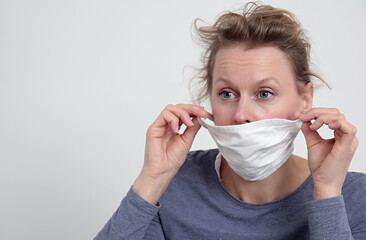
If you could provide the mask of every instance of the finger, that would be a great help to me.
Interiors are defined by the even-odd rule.
[[[166,127],[166,125],[170,125],[171,132],[178,133],[180,126],[180,121],[178,117],[177,119],[177,116],[170,112],[164,112],[163,114],[162,112],[162,117],[158,118],[156,124],[157,122],[157,127]]]
[[[341,118],[345,118],[345,117],[338,109],[334,108],[313,108],[309,110],[301,115],[300,118],[303,121],[308,121],[316,119],[320,116],[326,114],[331,114],[338,115],[340,119]]]
[[[355,134],[357,131],[356,127],[355,127],[347,121],[342,119],[338,119],[338,120],[331,122],[328,125],[329,128],[333,130],[341,130],[342,133],[349,134]]]
[[[343,114],[321,114],[315,121],[311,126],[311,129],[316,130],[318,130],[321,126],[326,125],[328,125],[328,128],[336,131],[342,135],[345,134],[349,134],[354,135],[356,132],[356,128],[351,124],[347,121]]]
[[[213,119],[213,118],[212,114],[204,110],[204,108],[200,106],[188,104],[179,104],[174,107],[170,109],[173,113],[177,115],[182,122],[188,127],[190,127],[194,126],[194,125],[191,118],[197,117]]]
[[[190,114],[186,111],[183,109],[176,107],[174,107],[174,108],[167,109],[176,116],[181,122],[182,123],[186,125],[187,127],[192,126],[194,125],[191,119],[191,114]]]
[[[154,122],[152,127],[164,127],[168,124],[172,125],[171,126],[171,130],[176,133],[179,131],[180,126],[182,123],[189,127],[194,125],[190,117],[198,116],[196,117],[206,118],[211,115],[200,106],[191,104],[179,104],[177,105],[167,105]]]
[[[319,134],[317,131],[311,129],[310,127],[311,123],[309,122],[304,122],[302,126],[301,130],[303,133],[309,150],[312,146],[313,146],[320,142],[324,140]]]
[[[179,130],[179,119],[177,119],[175,115],[169,112],[165,112],[167,113],[161,113],[148,129],[146,133],[146,137],[149,138],[160,138],[164,136],[167,132],[167,130],[173,132],[171,133],[177,134]],[[169,128],[167,128],[167,125],[169,125]]]
[[[342,117],[338,114],[330,113],[321,113],[323,114],[319,114],[319,115],[313,123],[312,123],[310,127],[314,130],[318,130],[320,128],[325,124],[327,125],[331,123],[340,119]]]
[[[181,136],[183,140],[187,146],[189,148],[190,148],[196,135],[199,130],[201,126],[198,121],[197,118],[198,117],[193,117],[193,121],[194,125],[190,127],[187,127]]]
[[[196,116],[197,117],[204,118],[208,118],[211,114],[205,110],[204,111],[204,107],[196,105],[190,104],[177,104],[176,107],[177,107],[184,110],[192,117]]]
[[[343,143],[350,144],[354,141],[357,131],[356,127],[355,127],[351,124],[345,120],[338,120],[328,124],[328,126],[329,128],[335,131],[335,135],[339,137],[340,137],[340,141]]]
[[[167,105],[165,109],[163,110],[155,121],[153,125],[156,127],[163,127],[167,125],[167,124],[174,123],[172,126],[176,127],[178,130],[181,122],[185,124],[186,126],[190,126],[194,124],[193,123],[190,118],[190,115],[186,112],[184,110],[180,109],[175,106],[171,105]]]
[[[197,117],[206,118],[209,116],[209,112],[205,111],[203,107],[197,105],[189,104],[179,104],[177,105],[169,105],[166,107],[166,111],[169,111],[176,115],[187,127],[192,126],[193,126],[193,122],[192,122],[191,118],[197,116]]]

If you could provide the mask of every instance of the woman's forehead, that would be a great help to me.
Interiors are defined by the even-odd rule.
[[[219,50],[215,59],[215,62],[213,70],[213,80],[226,79],[233,81],[236,79],[254,79],[258,80],[269,79],[293,79],[291,64],[284,53],[276,47],[264,47],[249,49],[245,49],[241,47],[226,47]]]

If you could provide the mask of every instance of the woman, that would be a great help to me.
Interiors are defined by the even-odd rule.
[[[167,106],[147,130],[145,158],[142,170],[116,212],[95,239],[366,239],[366,207],[365,175],[360,173],[348,173],[348,168],[358,144],[355,127],[346,120],[345,116],[336,109],[312,108],[313,90],[312,77],[317,76],[309,70],[309,45],[300,26],[290,12],[269,6],[252,4],[243,14],[225,13],[212,26],[197,28],[198,34],[207,46],[203,61],[202,75],[203,91],[197,98],[201,100],[209,97],[212,113],[197,105],[184,104]],[[202,124],[209,130],[220,149],[189,152],[192,143]],[[305,137],[308,150],[308,160],[292,154],[292,140],[300,128]],[[316,131],[325,124],[334,132],[334,139],[324,140]],[[187,127],[182,134],[178,133],[182,124]],[[235,137],[240,145],[232,146]],[[269,143],[266,147],[260,147],[263,142]],[[244,146],[245,140],[252,146]],[[259,137],[260,141],[252,140]]]

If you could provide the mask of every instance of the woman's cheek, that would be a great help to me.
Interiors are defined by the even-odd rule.
[[[232,123],[232,119],[235,113],[235,111],[233,107],[227,105],[223,106],[219,106],[215,105],[217,106],[212,106],[212,112],[214,119],[215,125],[222,126],[227,125],[231,125]]]

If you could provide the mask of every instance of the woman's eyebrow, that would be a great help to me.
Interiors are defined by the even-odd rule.
[[[219,77],[216,81],[217,82],[223,82],[228,84],[232,84],[232,80],[231,82],[230,80],[223,77]]]
[[[268,77],[270,78],[265,78],[258,81],[256,84],[261,85],[267,83],[274,83],[278,85],[280,85],[279,81],[275,78],[273,77]]]
[[[276,83],[278,85],[279,85],[279,81],[275,78],[273,77],[267,77],[269,78],[264,78],[260,80],[255,82],[256,85],[260,85],[271,82]],[[216,83],[222,82],[228,84],[232,85],[234,83],[231,80],[223,77],[219,77],[218,79],[217,77]]]

